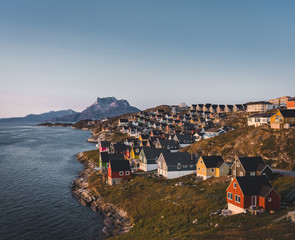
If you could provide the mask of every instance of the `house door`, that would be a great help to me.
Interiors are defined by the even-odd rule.
[[[257,202],[255,201],[257,201],[257,197],[256,196],[252,196],[251,199],[251,204],[252,206],[256,206]]]

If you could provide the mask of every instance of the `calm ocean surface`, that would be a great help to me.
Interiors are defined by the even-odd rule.
[[[89,131],[72,130],[71,128],[57,128],[39,127],[23,125],[0,124],[0,240],[13,239],[33,239],[100,239],[102,227],[102,218],[88,208],[81,206],[71,194],[71,184],[79,172],[83,167],[76,159],[75,154],[82,151],[94,149],[95,145],[85,141],[91,136]]]

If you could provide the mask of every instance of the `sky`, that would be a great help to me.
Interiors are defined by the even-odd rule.
[[[295,1],[251,0],[201,0],[123,0],[25,0],[0,0],[0,118],[22,116],[32,113],[40,113],[52,110],[72,109],[76,111],[82,111],[99,97],[113,96],[119,99],[127,99],[131,105],[143,109],[163,104],[177,104],[184,102],[188,104],[206,103],[231,104],[259,100],[266,100],[286,95],[295,97]]]

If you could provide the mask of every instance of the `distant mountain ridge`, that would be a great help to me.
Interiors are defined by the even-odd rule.
[[[76,113],[61,117],[52,119],[49,120],[52,122],[75,122],[86,119],[99,120],[106,117],[114,117],[127,113],[135,113],[140,111],[139,109],[130,105],[128,101],[123,99],[121,100],[116,99],[115,97],[111,97],[101,98],[98,97],[96,101],[80,113]]]
[[[4,118],[0,119],[0,122],[42,122],[48,120],[48,119],[57,118],[67,115],[77,114],[77,112],[71,109],[66,110],[54,111],[47,112],[40,114],[30,114],[24,117],[6,118]]]
[[[70,109],[69,110],[55,111],[51,111],[46,113],[38,114],[30,114],[24,117],[12,118],[6,118],[0,119],[0,122],[20,122],[24,121],[25,122],[77,122],[81,120],[91,119],[94,120],[99,120],[106,117],[114,117],[128,113],[135,113],[140,111],[138,108],[131,106],[127,100],[121,99],[123,100],[118,100],[114,97],[99,98],[99,96],[96,101],[91,105],[81,112],[80,113]]]

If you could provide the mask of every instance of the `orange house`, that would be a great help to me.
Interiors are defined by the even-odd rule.
[[[227,197],[228,209],[232,211],[233,214],[237,214],[243,212],[251,207],[261,208],[265,210],[272,210],[279,209],[281,200],[280,196],[277,192],[271,185],[268,179],[264,174],[260,176],[255,176],[235,177],[230,184],[227,189]]]
[[[287,109],[295,109],[295,98],[293,98],[288,101],[287,102]]]

